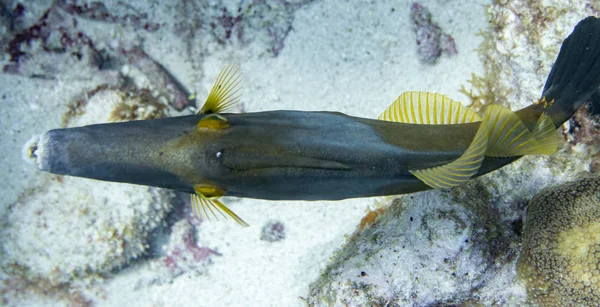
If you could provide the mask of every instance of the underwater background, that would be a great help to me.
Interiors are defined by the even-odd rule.
[[[243,228],[229,220],[199,220],[190,213],[189,195],[161,189],[47,174],[28,164],[28,142],[36,135],[55,128],[193,114],[202,103],[221,67],[237,62],[244,76],[243,97],[233,113],[277,110],[332,111],[374,119],[400,94],[409,90],[438,92],[476,108],[496,102],[517,110],[537,101],[561,44],[581,18],[600,15],[599,1],[400,1],[285,0],[115,1],[0,1],[0,6],[0,40],[2,44],[0,162],[0,281],[1,306],[364,306],[463,306],[598,305],[600,290],[600,231],[598,203],[598,123],[591,107],[580,111],[559,132],[563,138],[559,152],[550,156],[529,156],[460,187],[399,196],[326,202],[278,201],[227,198],[228,205],[252,226]]]

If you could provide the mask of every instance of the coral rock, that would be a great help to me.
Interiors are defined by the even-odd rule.
[[[351,237],[346,245],[333,256],[332,260],[319,279],[310,285],[310,293],[307,299],[309,306],[375,306],[430,306],[439,303],[461,303],[470,296],[471,289],[479,287],[485,278],[487,254],[478,245],[481,233],[474,233],[469,210],[450,200],[447,194],[436,191],[430,191],[396,201],[367,227],[361,228]]]
[[[542,191],[533,198],[529,206],[525,229],[523,248],[517,267],[520,278],[525,281],[530,299],[543,306],[598,306],[600,297],[600,177],[582,179],[578,181]]]

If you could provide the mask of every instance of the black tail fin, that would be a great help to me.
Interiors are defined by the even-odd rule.
[[[547,101],[556,101],[547,111],[557,127],[571,117],[574,113],[600,86],[600,19],[590,16],[579,22],[572,33],[564,40],[557,58],[547,79],[542,96],[546,97]]]

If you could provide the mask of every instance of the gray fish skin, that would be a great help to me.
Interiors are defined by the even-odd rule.
[[[51,130],[41,137],[38,162],[40,170],[59,174],[163,187],[193,193],[193,183],[208,183],[224,188],[230,196],[272,199],[325,199],[329,200],[376,195],[405,193],[426,189],[425,185],[409,173],[409,169],[430,167],[449,162],[459,157],[468,145],[478,125],[473,125],[470,133],[458,126],[438,127],[428,130],[430,136],[420,136],[439,141],[423,146],[421,138],[414,136],[423,126],[395,123],[352,117],[339,113],[287,111],[266,112],[224,115],[231,127],[221,130],[206,130],[192,142],[184,141],[195,129],[202,116],[195,115],[165,119],[94,125],[75,128]]]

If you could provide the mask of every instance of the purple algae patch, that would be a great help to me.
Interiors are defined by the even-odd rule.
[[[266,223],[263,227],[261,233],[261,240],[269,242],[274,242],[282,240],[285,238],[285,229],[284,225],[280,222],[275,220],[271,220]]]
[[[431,13],[423,6],[415,2],[412,6],[410,12],[410,16],[413,22],[413,28],[416,34],[417,52],[422,61],[433,63],[443,53],[450,55],[455,55],[457,52],[456,46],[453,38],[449,35],[443,32],[441,28],[436,23],[432,21]]]

